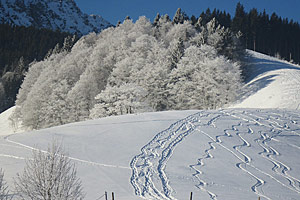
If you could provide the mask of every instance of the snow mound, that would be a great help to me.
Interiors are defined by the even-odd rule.
[[[251,72],[253,77],[251,79],[244,88],[244,92],[240,100],[237,104],[232,106],[232,108],[273,108],[296,109],[296,110],[300,109],[300,66],[292,64],[288,62],[280,60],[276,58],[252,51],[248,50],[250,65],[251,63]]]

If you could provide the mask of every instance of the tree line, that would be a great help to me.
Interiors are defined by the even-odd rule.
[[[46,29],[39,29],[32,27],[17,26],[8,24],[0,24],[0,112],[14,105],[16,99],[16,95],[19,89],[24,77],[25,72],[27,71],[30,63],[34,61],[40,61],[48,54],[50,49],[60,49],[63,45],[65,38],[73,36],[69,33],[65,33],[58,31],[54,31]]]
[[[239,2],[236,7],[235,14],[232,18],[229,13],[215,9],[212,11],[209,9],[201,13],[199,17],[191,16],[190,21],[195,24],[200,19],[204,24],[214,18],[222,25],[230,29],[237,34],[240,30],[242,34],[242,41],[244,48],[256,51],[269,55],[278,57],[296,63],[300,63],[300,27],[299,23],[289,19],[278,16],[275,12],[270,15],[265,12],[267,11],[259,12],[255,7],[248,12],[246,12],[244,6]]]

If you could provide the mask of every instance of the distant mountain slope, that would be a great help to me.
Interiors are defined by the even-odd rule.
[[[234,108],[278,108],[295,109],[300,110],[300,66],[272,57],[256,52],[248,50],[249,56],[249,61],[251,78],[244,88],[244,92],[241,96],[241,98],[237,104],[232,106]]]
[[[77,33],[82,35],[86,34],[90,32],[98,32],[112,25],[100,16],[96,15],[90,15],[85,14],[77,7],[76,3],[72,0],[0,0],[0,23],[8,23],[17,25],[32,26],[40,28],[46,28],[54,30],[59,30],[64,32]]]

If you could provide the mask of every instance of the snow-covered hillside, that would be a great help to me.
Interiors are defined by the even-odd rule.
[[[17,173],[21,173],[25,164],[25,159],[30,157],[32,150],[39,148],[46,150],[49,143],[55,138],[63,141],[71,159],[76,163],[78,170],[78,175],[83,182],[83,186],[87,194],[86,199],[94,200],[102,196],[105,191],[115,193],[115,199],[121,200],[136,199],[188,199],[193,191],[193,199],[248,200],[262,199],[285,200],[300,199],[300,162],[299,158],[300,148],[300,113],[297,106],[300,102],[299,97],[298,80],[299,67],[255,52],[249,52],[253,66],[253,79],[248,83],[248,87],[240,103],[233,108],[207,111],[174,111],[126,115],[82,122],[25,133],[11,134],[12,128],[3,126],[12,109],[0,115],[0,168],[5,169],[5,176],[10,186],[13,186],[13,178]]]
[[[64,32],[76,33],[84,35],[93,32],[98,32],[112,25],[100,16],[96,15],[89,15],[82,13],[73,0],[25,0],[0,0],[0,21],[6,23],[22,26],[33,26],[39,28],[46,28],[54,30],[60,30]]]
[[[100,196],[106,191],[115,193],[117,199],[187,199],[192,191],[195,199],[241,199],[250,200],[262,197],[261,199],[300,199],[300,162],[298,158],[300,151],[300,114],[296,111],[241,109],[228,109],[230,110],[206,111],[179,111],[120,116],[72,124],[26,133],[2,137],[0,141],[0,162],[5,171],[7,180],[11,184],[16,173],[21,172],[24,165],[24,159],[30,157],[32,149],[39,148],[46,149],[49,142],[54,138],[62,139],[72,160],[77,164],[79,176],[87,193],[87,199],[95,199]]]
[[[295,109],[300,110],[300,65],[294,65],[288,62],[280,60],[276,58],[252,51],[248,50],[249,58],[251,69],[252,78],[244,87],[245,91],[241,96],[240,102],[235,105],[231,106],[234,108],[276,108]]]

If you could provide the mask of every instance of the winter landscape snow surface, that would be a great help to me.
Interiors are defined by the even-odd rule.
[[[293,109],[300,110],[300,68],[298,65],[294,65],[288,62],[279,60],[279,59],[255,52],[252,51],[248,51],[252,70],[251,72],[253,75],[252,79],[247,83],[245,87],[245,91],[242,96],[240,102],[231,107],[236,108],[280,108]]]
[[[299,67],[255,52],[249,52],[255,76],[248,82],[247,87],[240,102],[228,109],[223,109],[207,111],[172,111],[119,116],[77,123],[35,131],[13,134],[14,129],[6,125],[8,122],[7,118],[13,110],[0,114],[0,165],[5,171],[5,177],[9,185],[13,187],[13,178],[17,173],[21,173],[25,164],[25,159],[30,157],[32,150],[39,148],[45,150],[54,137],[62,141],[70,157],[77,165],[78,173],[87,194],[85,199],[96,199],[103,195],[105,191],[115,193],[115,199],[188,199],[192,191],[194,199],[217,199],[226,200],[243,199],[247,200],[258,199],[300,199],[300,114],[298,105],[300,101],[299,90]]]

